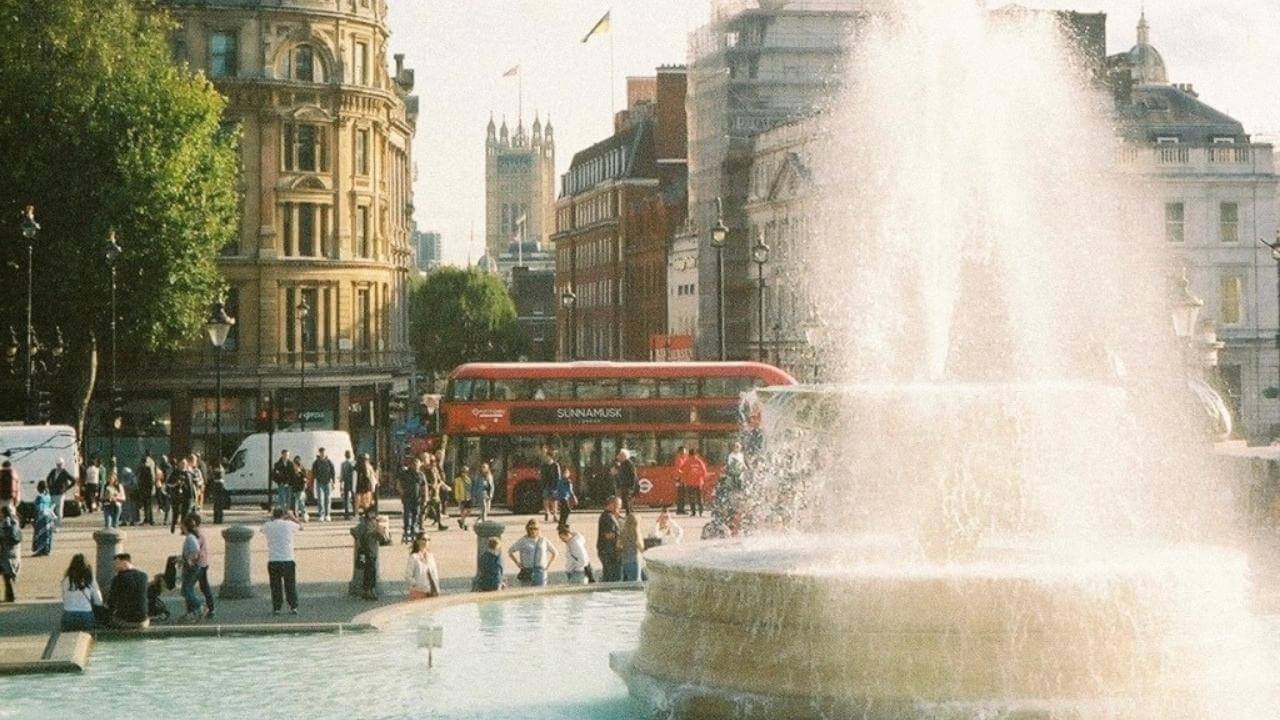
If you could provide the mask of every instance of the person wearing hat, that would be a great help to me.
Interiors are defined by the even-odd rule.
[[[507,553],[519,570],[517,578],[522,586],[544,586],[547,582],[547,571],[551,564],[557,558],[557,552],[548,540],[541,536],[540,525],[536,519],[530,519],[526,525],[526,535],[512,544]]]

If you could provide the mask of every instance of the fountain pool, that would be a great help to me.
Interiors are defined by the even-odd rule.
[[[71,718],[83,715],[141,720],[272,717],[281,720],[462,720],[509,717],[524,720],[627,720],[639,712],[619,679],[607,670],[609,652],[632,648],[645,605],[641,592],[619,590],[472,603],[398,617],[384,631],[333,636],[245,636],[194,640],[166,639],[99,642],[84,675],[29,676],[0,679],[0,720]],[[434,668],[428,671],[426,651],[417,648],[417,629],[424,624],[444,627],[444,647],[435,651]]]

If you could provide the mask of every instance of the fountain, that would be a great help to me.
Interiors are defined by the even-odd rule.
[[[1182,372],[1164,304],[1167,259],[1128,226],[1151,202],[1109,168],[1118,149],[1098,75],[1051,14],[988,13],[976,3],[903,0],[859,28],[840,95],[822,119],[823,139],[815,157],[818,234],[799,284],[822,312],[824,357],[841,384],[761,391],[767,448],[754,469],[742,511],[761,530],[750,537],[650,551],[646,614],[637,651],[613,655],[611,663],[650,716],[668,718],[987,718],[1124,719],[1272,718],[1280,707],[1249,605],[1248,565],[1232,543],[1229,503],[1181,397]]]

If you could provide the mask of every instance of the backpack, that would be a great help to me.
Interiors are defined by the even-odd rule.
[[[167,589],[172,590],[176,587],[177,581],[177,574],[178,566],[181,561],[181,557],[175,555],[167,557],[164,574],[164,582]]]

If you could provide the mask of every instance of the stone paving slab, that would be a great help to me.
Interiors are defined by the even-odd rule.
[[[37,635],[0,639],[0,675],[43,673],[68,673],[81,672],[87,664],[94,640],[91,634],[80,632],[54,633],[48,636]]]

